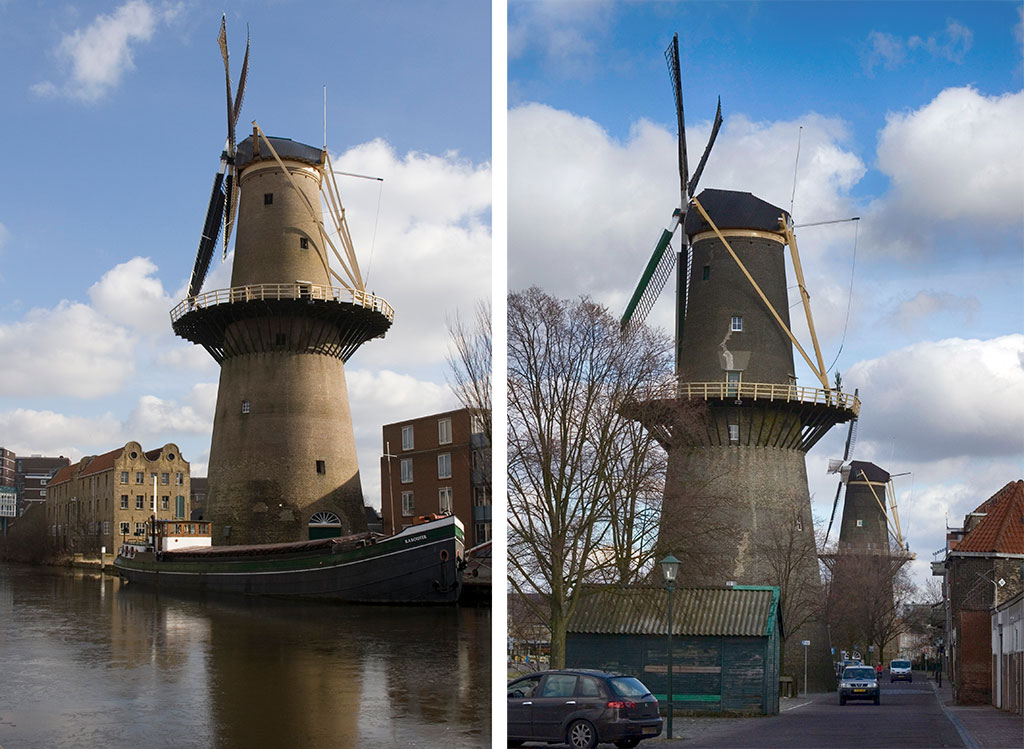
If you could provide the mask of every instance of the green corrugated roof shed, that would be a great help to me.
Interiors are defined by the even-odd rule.
[[[778,616],[779,592],[777,588],[766,586],[735,586],[718,588],[678,588],[673,593],[673,635],[714,636],[769,636],[776,625],[782,627]],[[667,635],[667,590],[662,586],[610,586],[588,585],[580,588],[578,605],[568,623],[567,632],[597,634]]]

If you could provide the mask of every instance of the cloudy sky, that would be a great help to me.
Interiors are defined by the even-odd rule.
[[[585,293],[621,312],[679,198],[674,105],[663,52],[678,31],[690,162],[700,159],[720,95],[725,121],[700,186],[747,191],[792,211],[797,224],[860,216],[860,222],[798,229],[798,242],[825,364],[842,373],[845,390],[859,389],[863,404],[854,457],[906,475],[895,479],[903,528],[917,559],[914,577],[923,582],[933,551],[943,548],[945,524],[960,525],[964,515],[1008,482],[1024,476],[1024,247],[1024,110],[1021,5],[1015,2],[901,3],[647,3],[510,2],[508,22],[509,114],[508,279],[513,290],[536,284],[563,298]],[[841,457],[847,428],[841,425],[809,452],[807,466],[815,513],[828,520],[837,483],[826,471],[828,458]],[[671,330],[674,289],[669,285],[648,320]],[[794,315],[795,334],[809,343],[803,316]],[[814,385],[813,375],[798,361],[800,384]]]
[[[205,475],[219,368],[203,350],[173,336],[167,312],[184,296],[225,134],[224,73],[216,38],[224,10],[234,81],[238,80],[248,28],[252,41],[248,83],[238,127],[241,141],[255,118],[266,133],[321,146],[324,132],[324,85],[327,89],[327,141],[336,169],[383,177],[384,183],[338,178],[367,286],[396,307],[396,322],[385,339],[369,342],[348,362],[347,373],[366,500],[378,507],[381,425],[458,406],[446,383],[447,315],[471,315],[475,301],[488,295],[491,287],[491,139],[490,8],[472,0],[312,3],[277,0],[230,0],[214,5],[196,0],[45,2],[0,2],[0,89],[5,160],[0,187],[0,346],[6,357],[0,372],[0,445],[19,453],[80,457],[107,451],[132,439],[149,448],[175,441],[197,475]],[[230,262],[214,262],[205,291],[229,286]]]

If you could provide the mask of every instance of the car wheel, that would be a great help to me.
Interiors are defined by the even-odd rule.
[[[637,746],[640,740],[639,738],[632,738],[628,739],[624,739],[620,740],[614,742],[615,746],[621,749],[630,749]]]
[[[874,699],[874,703],[875,705],[879,705],[880,703],[880,696],[876,696]]]
[[[583,720],[578,720],[569,725],[566,737],[566,743],[574,749],[592,749],[598,745],[598,737],[595,727],[589,721]]]
[[[894,679],[892,677],[890,680],[890,683],[894,683]]]
[[[840,696],[839,701],[840,706],[844,706],[846,703],[846,699],[844,696]]]

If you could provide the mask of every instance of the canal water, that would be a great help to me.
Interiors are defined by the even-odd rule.
[[[248,747],[490,747],[490,608],[373,607],[159,593],[94,572],[0,564],[0,746],[4,749],[51,749],[59,747]]]

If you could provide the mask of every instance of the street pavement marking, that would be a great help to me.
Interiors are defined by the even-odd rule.
[[[787,711],[795,709],[806,705],[813,704],[812,701],[808,701],[803,703],[789,707],[786,708],[782,711]]]

